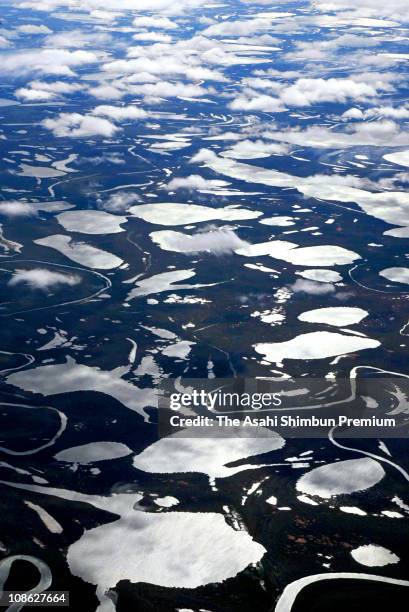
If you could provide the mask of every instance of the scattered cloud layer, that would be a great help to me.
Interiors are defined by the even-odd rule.
[[[289,286],[293,293],[303,293],[311,295],[324,295],[336,292],[335,291],[335,288],[332,284],[319,282],[303,279],[297,279],[296,282]]]
[[[135,193],[123,191],[119,191],[112,194],[106,199],[100,199],[97,201],[99,209],[114,213],[124,212],[128,210],[132,204],[134,204],[140,200],[139,195]]]
[[[232,253],[237,249],[245,247],[249,244],[237,236],[233,230],[225,228],[219,229],[210,229],[190,235],[179,232],[166,230],[153,232],[150,235],[153,241],[159,244],[162,249],[182,253],[193,253],[208,252],[217,255]]]
[[[36,73],[48,75],[71,76],[75,75],[74,69],[81,66],[94,64],[99,61],[99,57],[97,53],[83,50],[78,50],[72,51],[64,49],[52,48],[54,49],[40,49],[29,51],[21,51],[9,53],[6,59],[0,63],[0,73],[6,75],[18,76],[31,75]]]
[[[41,268],[35,268],[29,270],[25,269],[17,270],[7,284],[12,287],[22,284],[26,285],[31,289],[48,290],[66,285],[69,286],[75,286],[81,282],[80,276],[56,272]]]
[[[46,119],[41,123],[45,128],[51,131],[57,137],[63,137],[76,138],[98,136],[110,138],[120,129],[106,119],[89,115],[82,115],[79,113],[62,113],[53,119]]]

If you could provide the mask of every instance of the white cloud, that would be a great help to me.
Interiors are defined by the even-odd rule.
[[[262,5],[266,4],[268,5],[272,4],[272,0],[240,0],[241,3],[246,4],[251,4]],[[289,3],[293,3],[293,0],[280,0],[280,5]]]
[[[136,106],[121,106],[101,105],[94,108],[90,114],[84,115],[77,113],[60,113],[56,118],[43,120],[42,125],[53,132],[56,137],[69,137],[76,138],[81,137],[100,136],[109,138],[115,134],[120,128],[112,123],[109,119],[120,122],[121,121],[134,119],[134,120],[146,118],[147,114],[144,110]]]
[[[0,35],[0,48],[6,48],[10,46],[11,44],[9,40],[3,36]]]
[[[102,105],[94,108],[92,112],[93,115],[102,116],[107,117],[116,121],[123,121],[129,119],[143,119],[148,116],[146,112],[142,109],[136,106],[118,106]]]
[[[64,94],[66,93],[70,93],[81,90],[83,86],[77,83],[69,83],[65,81],[54,81],[50,82],[38,81],[33,81],[28,84],[33,89],[47,91],[54,93],[60,93]]]
[[[0,66],[0,73],[15,75],[24,75],[36,72],[44,74],[52,74],[70,76],[74,76],[73,67],[96,63],[99,59],[97,53],[81,50],[71,51],[64,49],[41,49],[30,51],[21,51],[10,53],[3,57]]]
[[[268,112],[284,112],[286,109],[279,98],[274,97],[257,92],[251,89],[244,89],[242,93],[235,98],[228,106],[233,110],[257,111]]]
[[[51,213],[69,209],[74,206],[62,201],[44,202],[30,202],[14,200],[0,201],[0,214],[9,217],[24,217],[37,215],[39,211],[43,211]]]
[[[294,293],[304,293],[312,295],[323,295],[335,292],[335,288],[332,284],[328,283],[316,282],[311,280],[297,279],[295,283],[289,286]]]
[[[16,28],[18,32],[25,34],[48,34],[53,33],[51,29],[44,25],[26,24],[19,26]]]
[[[162,81],[157,83],[147,83],[140,85],[129,87],[129,91],[136,95],[141,95],[149,97],[167,98],[179,96],[197,98],[209,93],[208,90],[198,85],[182,83],[183,82],[176,82]]]
[[[292,61],[318,60],[329,61],[340,61],[340,54],[347,49],[365,49],[369,47],[373,47],[379,44],[379,38],[372,36],[367,36],[352,34],[343,34],[329,39],[314,38],[313,40],[307,40],[296,41],[294,46],[290,51],[285,54],[284,59]]]
[[[348,34],[343,34],[329,40],[319,41],[322,48],[326,49],[351,48],[373,47],[379,45],[379,39],[375,37],[366,36],[362,35],[351,34],[347,33]]]
[[[377,95],[376,89],[371,85],[350,79],[329,78],[331,79],[300,78],[294,84],[283,90],[280,95],[282,102],[288,106],[310,106],[315,103],[324,102],[336,102],[343,103],[350,99],[361,101],[369,99]]]
[[[90,45],[97,46],[105,45],[109,44],[112,39],[111,35],[105,32],[87,32],[76,29],[75,30],[63,31],[47,37],[44,42],[44,46],[55,48],[77,48],[81,49]]]
[[[123,78],[114,82],[119,86],[127,87],[129,83],[130,84],[141,83],[155,83],[160,80],[160,76],[152,74],[146,71],[139,71],[128,76],[123,77]]]
[[[342,114],[342,117],[346,119],[356,119],[360,120],[364,119],[364,113],[358,108],[354,107],[349,109]]]
[[[119,155],[114,153],[110,154],[107,153],[99,156],[91,157],[82,157],[81,160],[88,162],[94,165],[98,165],[106,163],[117,165],[121,165],[125,164],[125,160]]]
[[[91,16],[107,20],[112,12],[117,13],[120,11],[131,11],[136,12],[151,11],[160,12],[167,15],[183,15],[187,9],[199,6],[205,2],[205,0],[180,0],[176,3],[172,0],[136,0],[118,0],[24,0],[18,5],[22,8],[30,8],[36,10],[51,12],[60,8],[64,8],[81,11],[89,11]]]
[[[291,17],[292,13],[276,13],[274,18],[273,13],[267,14],[263,17],[258,17],[249,20],[231,21],[226,20],[209,26],[209,27],[202,32],[206,36],[247,36],[262,31],[267,31],[271,29],[272,21],[278,17],[280,18]]]
[[[340,11],[342,16],[342,11],[350,10],[352,12],[345,14],[351,18],[361,16],[369,17],[373,16],[377,18],[388,17],[401,21],[407,21],[409,17],[409,9],[407,0],[388,0],[388,2],[379,2],[379,0],[361,0],[357,2],[354,0],[313,0],[313,6],[318,9],[324,12]]]
[[[257,89],[266,90],[270,93],[274,93],[279,92],[283,89],[284,85],[280,82],[276,80],[274,81],[269,79],[256,77],[246,77],[242,79],[241,84],[245,87],[252,89]]]
[[[205,163],[214,159],[217,157],[215,153],[209,149],[202,148],[202,149],[191,158],[190,163]]]
[[[63,81],[46,82],[40,81],[33,81],[29,83],[27,87],[19,88],[15,93],[16,97],[29,101],[52,100],[58,98],[63,94],[71,93],[82,90],[83,86],[79,84],[63,82]]]
[[[168,191],[175,191],[181,189],[185,189],[190,191],[201,190],[211,190],[217,187],[228,185],[229,184],[223,181],[205,179],[199,175],[190,175],[186,177],[181,177],[172,179],[169,183],[165,184],[162,188]]]
[[[34,216],[38,213],[38,208],[31,204],[26,202],[22,202],[15,200],[6,201],[0,202],[0,214],[9,217],[21,217]]]
[[[246,54],[241,46],[238,48],[228,42],[215,44],[213,40],[208,42],[213,42],[213,46],[209,49],[201,54],[201,58],[205,63],[223,66],[243,65],[248,64],[269,63],[271,60],[263,55],[259,56],[258,51],[249,47],[253,52],[253,55]]]
[[[225,228],[220,229],[212,229],[191,235],[186,234],[179,232],[167,230],[152,232],[150,236],[162,249],[176,252],[185,253],[210,252],[216,255],[219,255],[231,253],[240,248],[246,247],[248,243],[239,238],[231,229]]]
[[[274,142],[274,143],[258,140],[252,141],[246,139],[234,144],[233,146],[226,150],[221,155],[224,157],[235,159],[250,159],[265,158],[275,154],[278,155],[283,155],[287,154],[289,150],[289,146],[283,143]]]
[[[280,45],[282,41],[278,37],[273,37],[268,34],[259,34],[261,35],[249,36],[242,36],[235,39],[235,44],[252,45],[260,45],[267,46],[271,47],[275,45]],[[271,50],[277,51],[281,48],[276,48]]]
[[[130,74],[147,73],[154,75],[182,76],[184,78],[191,80],[209,80],[222,81],[227,80],[219,71],[202,66],[199,59],[188,54],[183,56],[183,52],[179,54],[175,49],[156,49],[156,51],[147,51],[148,47],[140,47],[136,48],[134,47],[128,51],[132,54],[138,53],[142,57],[137,57],[133,59],[120,59],[105,63],[102,67],[103,71],[114,76]],[[144,54],[141,49],[146,50]],[[150,53],[151,57],[146,56]],[[155,47],[158,45],[153,45],[151,47]]]
[[[24,283],[31,289],[36,289],[47,290],[62,285],[74,286],[80,283],[81,281],[80,277],[70,274],[65,274],[40,268],[37,268],[29,270],[17,270],[7,284],[10,286],[15,286]]]
[[[132,38],[135,40],[139,40],[155,42],[169,43],[172,41],[172,37],[167,34],[156,32],[149,32],[141,32],[133,35]]]
[[[131,205],[136,203],[136,202],[140,201],[140,197],[136,194],[123,191],[119,191],[109,196],[108,200],[103,200],[99,199],[97,203],[100,209],[114,213],[117,213],[127,211]]]
[[[119,89],[113,85],[107,84],[102,84],[95,87],[90,88],[88,91],[89,94],[96,98],[104,100],[118,100],[124,97],[127,93],[125,89]]]
[[[15,95],[17,98],[22,99],[26,101],[30,101],[34,102],[41,101],[53,100],[58,97],[56,94],[49,91],[45,91],[27,88],[22,87],[15,91]]]
[[[146,16],[142,17],[136,17],[133,21],[133,25],[138,28],[155,28],[169,30],[173,29],[178,28],[177,24],[166,17],[153,17]]]
[[[375,117],[384,117],[398,120],[403,119],[409,119],[409,107],[401,106],[398,108],[390,106],[379,106],[377,107],[370,108],[363,111],[357,108],[352,108],[347,111],[341,115],[345,118],[358,119],[363,119]]]
[[[140,72],[147,72],[154,75],[180,76],[184,79],[197,81],[205,80],[223,81],[227,79],[218,71],[214,69],[214,65],[228,66],[236,64],[251,63],[259,60],[243,55],[236,55],[229,44],[219,41],[210,40],[200,35],[186,39],[182,38],[172,44],[157,43],[152,45],[140,45],[129,48],[127,54],[128,59],[117,59],[104,64],[103,70],[109,74],[120,75],[130,74],[134,75]],[[266,61],[264,57],[261,61]]]
[[[104,22],[111,22],[115,21],[118,17],[121,17],[122,13],[111,10],[91,10],[89,14],[92,19],[100,20]]]
[[[275,138],[282,141],[307,147],[326,148],[336,148],[358,146],[372,146],[391,147],[408,146],[408,132],[400,129],[399,125],[395,122],[386,120],[376,122],[358,123],[348,126],[348,131],[341,132],[318,126],[312,126],[304,130],[297,129],[285,131],[276,131]]]
[[[118,127],[106,119],[89,115],[82,115],[78,113],[60,113],[55,119],[48,118],[41,123],[45,128],[51,130],[56,137],[69,137],[73,138],[99,136],[109,138],[113,136],[119,129]]]
[[[281,82],[258,77],[242,79],[243,89],[229,105],[232,110],[279,112],[292,107],[307,107],[316,103],[327,102],[345,103],[349,100],[366,101],[378,95],[377,86],[381,89],[391,89],[391,85],[379,79],[373,79],[362,78],[358,80],[347,78],[299,78],[293,84],[286,86]],[[264,90],[269,91],[267,95],[254,90]],[[268,95],[274,93],[275,97]],[[374,82],[366,82],[370,79]]]

